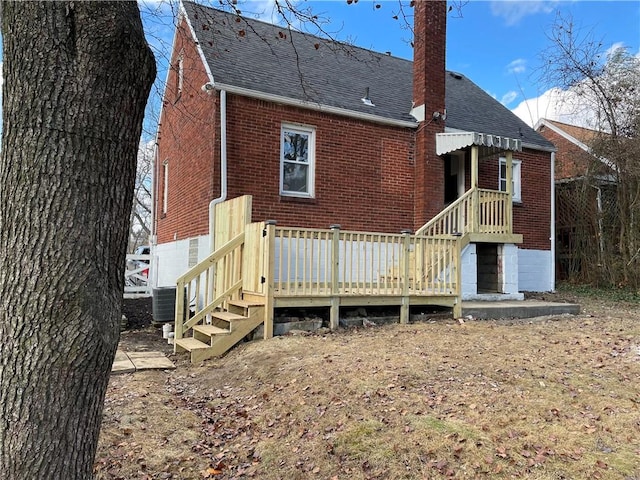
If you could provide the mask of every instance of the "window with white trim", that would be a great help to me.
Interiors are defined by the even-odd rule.
[[[281,130],[281,164],[280,195],[312,198],[314,195],[315,145],[315,128],[283,124]]]
[[[514,202],[522,202],[521,191],[521,160],[512,160],[512,191],[513,195],[512,198]],[[507,191],[506,184],[507,181],[506,176],[506,159],[501,157],[499,161],[499,191]]]
[[[162,165],[163,165],[163,185],[162,208],[162,214],[167,214],[168,198],[168,187],[169,173],[168,160],[165,160]]]
[[[182,94],[184,82],[184,50],[181,50],[178,56],[177,63],[175,66],[175,90],[176,100],[178,100]]]

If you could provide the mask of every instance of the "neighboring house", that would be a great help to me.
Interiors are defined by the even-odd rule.
[[[540,119],[534,129],[558,147],[555,158],[556,220],[556,272],[559,278],[563,279],[583,273],[583,268],[599,261],[601,254],[609,243],[606,238],[615,232],[608,231],[613,222],[609,221],[611,215],[615,215],[616,195],[616,186],[613,165],[607,160],[594,155],[590,146],[603,133],[597,131],[548,119]]]
[[[251,194],[253,221],[276,220],[278,225],[325,229],[337,223],[344,230],[399,233],[406,228],[416,232],[449,205],[468,197],[478,200],[489,191],[512,193],[513,205],[502,206],[496,215],[508,218],[508,232],[459,232],[465,213],[455,213],[439,233],[470,235],[462,253],[462,298],[522,298],[523,291],[549,291],[554,290],[551,159],[554,146],[463,75],[445,70],[446,2],[415,2],[414,62],[344,44],[186,2],[180,10],[158,132],[155,184],[155,253],[157,265],[157,285],[175,285],[175,279],[213,250],[213,206],[223,200]],[[488,209],[475,216],[476,225],[493,221]]]

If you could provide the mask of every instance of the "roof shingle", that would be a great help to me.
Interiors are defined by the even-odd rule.
[[[210,8],[191,2],[184,2],[184,7],[216,83],[365,114],[375,115],[386,119],[418,123],[408,114],[412,107],[412,62],[407,60],[361,48]],[[500,103],[462,75],[451,73],[447,78],[446,88],[447,128],[518,138],[525,144],[548,149],[554,146],[532,129]],[[368,106],[362,100],[367,90],[374,106]]]

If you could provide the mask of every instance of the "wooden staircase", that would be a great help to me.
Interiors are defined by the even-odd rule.
[[[252,300],[228,300],[227,309],[211,312],[211,324],[197,324],[192,327],[193,336],[175,339],[175,352],[190,352],[191,363],[197,363],[209,358],[222,355],[248,335],[264,321],[264,303]]]

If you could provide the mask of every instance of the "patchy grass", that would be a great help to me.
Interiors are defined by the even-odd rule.
[[[606,297],[609,301],[620,302],[624,302],[632,304],[640,304],[640,290],[635,290],[628,287],[595,287],[587,285],[576,285],[565,283],[559,286],[560,293],[564,295],[573,295],[577,298],[598,300]]]
[[[634,303],[620,304],[603,297],[570,292],[582,302],[584,313],[576,317],[549,317],[527,320],[472,321],[461,324],[449,320],[403,326],[397,325],[345,331],[323,336],[291,336],[244,344],[224,357],[192,367],[180,356],[176,371],[139,373],[113,377],[108,391],[96,471],[97,479],[165,478],[354,479],[520,478],[535,479],[640,479],[640,312]]]

